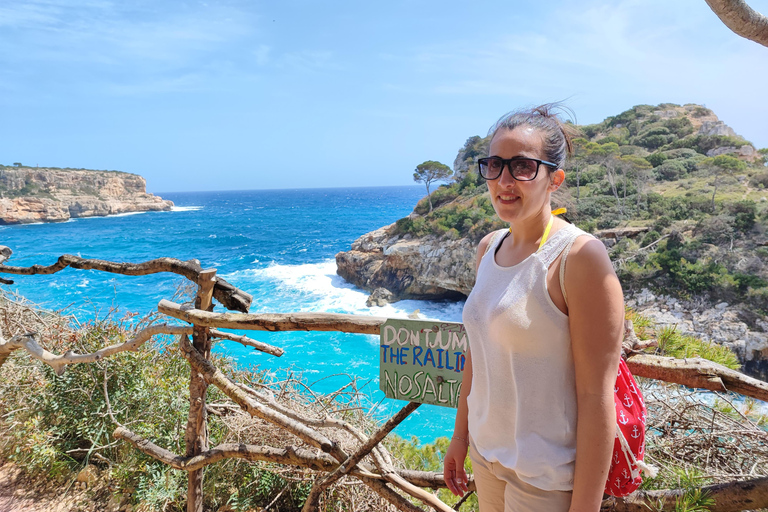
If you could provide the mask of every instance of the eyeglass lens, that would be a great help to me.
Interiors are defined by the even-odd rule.
[[[530,180],[537,174],[538,162],[535,160],[524,158],[518,158],[505,161],[500,158],[491,158],[480,161],[480,171],[482,176],[487,179],[497,179],[502,173],[504,164],[508,163],[511,172],[514,178],[521,180]]]

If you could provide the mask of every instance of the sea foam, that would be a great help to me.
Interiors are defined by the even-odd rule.
[[[314,312],[329,312],[393,318],[406,318],[418,310],[418,318],[460,322],[464,302],[448,302],[405,300],[379,307],[369,307],[365,305],[369,294],[346,281],[336,273],[336,262],[332,258],[323,262],[293,265],[272,264],[264,268],[237,271],[224,276],[236,283],[241,282],[245,289],[249,288],[248,283],[270,281],[275,285],[277,294],[293,297],[291,311]]]

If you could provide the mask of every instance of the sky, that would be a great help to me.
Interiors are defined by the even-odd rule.
[[[702,103],[758,148],[768,147],[768,49],[729,32],[702,0],[577,0],[536,2],[425,0],[352,1],[262,0],[185,1],[181,0],[1,0],[0,11],[0,163],[116,170],[142,174],[150,192],[412,185],[414,167],[427,159],[451,164],[468,137],[485,133],[505,111],[563,99],[581,124],[595,123],[639,104]],[[749,0],[753,8],[768,15],[768,0]]]

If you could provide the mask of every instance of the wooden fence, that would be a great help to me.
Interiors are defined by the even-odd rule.
[[[147,327],[126,342],[106,347],[90,354],[54,354],[46,350],[33,332],[0,340],[0,367],[13,350],[22,349],[62,375],[70,364],[93,362],[120,352],[137,350],[154,336],[162,334],[179,335],[179,350],[190,365],[190,405],[184,439],[186,450],[183,455],[171,452],[138,435],[116,421],[110,410],[112,421],[117,425],[113,437],[127,442],[152,458],[188,474],[187,512],[203,512],[203,467],[227,459],[271,462],[313,470],[317,474],[302,511],[318,511],[322,493],[344,476],[358,479],[400,510],[412,512],[424,510],[405,496],[415,498],[434,510],[449,512],[454,510],[426,489],[446,488],[441,473],[397,469],[381,443],[390,432],[421,404],[409,403],[390,418],[373,435],[366,435],[345,421],[333,417],[316,418],[295,412],[277,403],[271,396],[233,381],[210,361],[211,340],[216,338],[234,341],[277,357],[283,354],[283,349],[218,329],[277,331],[335,331],[377,335],[386,318],[323,313],[248,314],[252,297],[216,275],[216,269],[203,269],[198,262],[163,258],[136,264],[114,262],[63,255],[51,266],[12,267],[3,264],[11,254],[10,249],[0,246],[0,273],[27,275],[53,274],[65,268],[88,269],[133,276],[167,272],[183,276],[197,286],[194,308],[163,300],[157,306],[158,312],[181,321],[188,325],[163,324]],[[632,351],[639,346],[630,325],[625,339],[628,354],[627,363],[635,375],[715,391],[731,391],[768,402],[768,384],[700,358],[681,360]],[[291,446],[281,448],[240,444],[224,444],[211,448],[207,437],[206,388],[213,384],[250,416],[267,421],[290,433],[315,450]],[[730,512],[768,507],[768,477],[710,485],[703,489],[716,501],[713,512]],[[605,499],[602,509],[620,511],[675,510],[675,499],[682,495],[682,490],[636,492],[625,499]],[[338,441],[321,432],[320,428],[337,430],[358,439],[359,445],[350,453],[345,452]],[[236,313],[212,313],[212,299]],[[0,278],[0,282],[11,284],[10,280]]]

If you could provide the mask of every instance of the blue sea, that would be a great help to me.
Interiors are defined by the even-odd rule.
[[[348,249],[357,237],[407,216],[424,193],[420,186],[392,187],[178,193],[158,194],[175,202],[175,210],[73,220],[69,222],[0,227],[0,245],[8,245],[14,252],[9,265],[24,266],[52,264],[62,253],[118,261],[139,262],[165,256],[184,260],[198,259],[204,268],[215,267],[221,276],[254,296],[251,313],[278,312],[327,312],[404,318],[418,308],[422,318],[460,322],[463,303],[403,301],[381,308],[368,308],[365,304],[368,293],[349,284],[336,274],[335,253]],[[398,409],[406,403],[387,399],[378,388],[378,336],[339,333],[305,332],[270,333],[251,330],[250,337],[282,347],[287,352],[279,359],[230,342],[217,343],[216,349],[232,357],[241,367],[258,367],[279,377],[285,369],[301,374],[316,392],[332,392],[348,382],[347,373],[355,376],[369,398],[372,411],[380,416]],[[118,315],[129,312],[149,313],[163,297],[170,299],[183,279],[173,274],[130,277],[91,271],[67,269],[51,276],[10,276],[16,283],[8,287],[47,309],[66,309],[83,319],[105,314],[112,308],[118,308]],[[421,442],[431,442],[437,437],[451,434],[455,410],[424,404],[394,431],[404,437],[417,436]]]

